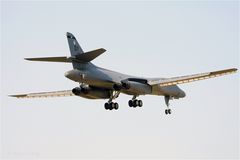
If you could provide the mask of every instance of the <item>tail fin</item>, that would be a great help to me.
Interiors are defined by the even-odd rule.
[[[81,47],[76,39],[72,33],[67,32],[66,34],[68,42],[71,55],[73,57],[79,56],[80,54],[84,53]],[[83,65],[82,65],[78,63],[73,61],[72,64],[74,69],[76,68],[80,68],[78,69],[82,68]]]
[[[67,36],[69,47],[71,55],[72,56],[74,56],[79,55],[83,53],[83,51],[78,42],[74,36],[74,35],[68,32],[67,32],[66,36],[67,34]]]
[[[35,61],[55,62],[59,62],[72,63],[74,69],[80,69],[85,68],[87,64],[88,64],[94,59],[106,51],[104,48],[100,48],[95,50],[89,51],[84,53],[82,49],[78,43],[75,37],[71,33],[67,32],[67,36],[71,57],[47,57],[29,58],[25,58],[26,60]]]

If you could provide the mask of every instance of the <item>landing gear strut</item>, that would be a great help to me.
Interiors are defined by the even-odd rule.
[[[108,102],[104,104],[104,108],[107,110],[114,110],[112,109],[118,110],[119,106],[118,103],[114,102],[116,103],[112,102],[112,101],[118,97],[120,93],[120,91],[111,91],[111,95],[109,101]]]
[[[134,96],[131,101],[130,99],[128,103],[129,105],[129,107],[134,107],[134,108],[138,106],[138,107],[142,107],[143,105],[143,104],[142,100],[137,100],[136,97],[138,96]]]
[[[171,98],[171,97],[167,95],[164,97],[165,101],[166,106],[167,104],[167,109],[165,111],[166,116],[167,114],[171,114],[172,113],[170,108],[169,107],[170,103],[169,105],[169,101]]]

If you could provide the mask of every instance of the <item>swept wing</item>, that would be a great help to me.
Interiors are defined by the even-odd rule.
[[[10,95],[11,97],[22,98],[42,98],[57,97],[71,96],[75,96],[74,95],[71,90],[64,90],[60,91],[46,92],[33,93],[23,94],[14,95]]]
[[[157,85],[157,84],[161,86],[170,86],[185,83],[189,83],[195,81],[207,79],[212,78],[229,74],[235,73],[238,70],[235,68],[230,68],[232,69],[218,70],[220,71],[209,72],[197,74],[184,76],[169,78],[154,80],[148,80],[148,84],[151,85]]]

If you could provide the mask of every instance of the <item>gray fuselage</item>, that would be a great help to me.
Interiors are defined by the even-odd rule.
[[[148,84],[147,83],[148,80],[153,80],[150,78],[143,78],[124,74],[113,71],[98,67],[91,63],[86,63],[81,65],[78,69],[74,69],[66,72],[65,77],[69,78],[69,79],[79,83],[84,83],[89,85],[90,86],[106,89],[113,90],[114,83],[115,84],[119,84],[123,81],[126,80],[130,80],[132,79],[140,81],[140,82],[140,83],[133,81],[131,81],[135,87],[128,89],[122,89],[121,92],[126,94],[138,96],[141,95],[148,95],[146,94],[153,95],[166,95],[170,96],[174,98],[181,98],[185,97],[185,92],[183,91],[176,85],[164,87],[160,87],[159,85],[154,85],[152,86]],[[141,81],[145,81],[145,83],[142,82]]]

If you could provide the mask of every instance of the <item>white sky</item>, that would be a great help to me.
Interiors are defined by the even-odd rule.
[[[131,96],[120,95],[117,101],[121,107],[118,111],[106,111],[103,106],[106,100],[90,100],[77,97],[54,98],[48,99],[15,99],[6,96],[10,94],[68,89],[75,88],[78,84],[65,78],[63,73],[73,68],[70,64],[31,62],[23,61],[23,57],[62,56],[69,56],[69,51],[65,34],[68,31],[73,33],[85,51],[103,47],[108,51],[93,61],[96,65],[128,74],[151,77],[170,77],[217,70],[234,67],[239,68],[239,5],[237,1],[225,2],[94,2],[6,2],[1,2],[1,142],[1,154],[3,158],[30,159],[36,158],[45,159],[58,158],[67,159],[71,158],[124,159],[140,158],[145,159],[154,158],[158,159],[172,158],[176,159],[181,158],[209,158],[239,158],[239,73],[214,79],[187,84],[179,85],[188,94],[185,99],[171,101],[172,115],[164,115],[165,106],[163,97],[145,96],[140,97],[145,105],[141,108],[129,108],[127,103]]]

